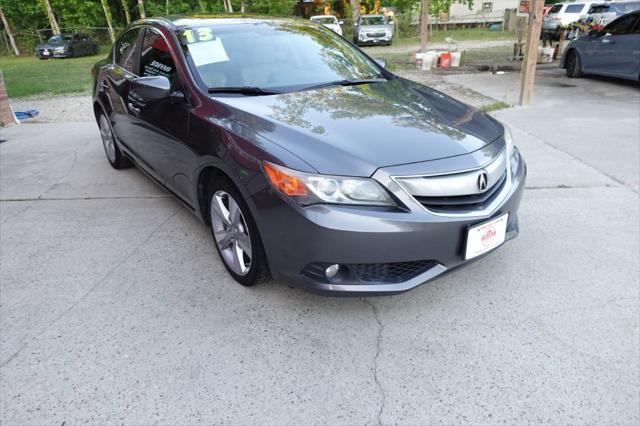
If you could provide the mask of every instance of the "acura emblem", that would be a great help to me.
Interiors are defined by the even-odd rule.
[[[483,172],[479,174],[477,183],[478,185],[479,190],[483,191],[487,189],[488,183],[488,177],[486,172]]]

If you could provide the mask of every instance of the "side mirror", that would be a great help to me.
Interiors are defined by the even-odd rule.
[[[169,79],[164,76],[150,76],[146,77],[139,77],[132,81],[132,89],[134,89],[135,93],[143,99],[154,100],[159,100],[168,98],[171,93],[171,87]]]
[[[380,58],[376,58],[374,59],[382,68],[386,68],[387,64],[387,60]]]
[[[594,37],[598,36],[599,32],[598,30],[594,29],[593,29],[588,32],[588,34],[589,36]]]

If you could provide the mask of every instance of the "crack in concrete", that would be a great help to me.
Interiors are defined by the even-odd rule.
[[[65,310],[45,326],[42,330],[32,337],[26,342],[16,351],[0,364],[0,369],[2,369],[18,356],[27,346],[41,336],[55,324],[70,312],[91,293],[115,271],[123,264],[137,253],[155,234],[162,227],[178,213],[179,209],[175,209],[170,215],[151,231],[147,237],[137,246],[106,272],[105,275],[94,284],[81,296],[72,303],[70,307]]]
[[[377,416],[377,425],[382,425],[382,417],[386,402],[386,394],[378,375],[378,362],[381,350],[382,338],[384,327],[379,317],[377,309],[374,303],[368,299],[363,299],[372,309],[376,321],[378,325],[378,330],[376,342],[376,353],[374,358],[372,371],[374,380],[381,396],[381,401]]]

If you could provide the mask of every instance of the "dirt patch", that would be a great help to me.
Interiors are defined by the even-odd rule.
[[[81,122],[94,120],[92,105],[92,100],[90,95],[71,95],[55,96],[39,95],[35,97],[21,98],[10,99],[14,111],[24,111],[34,109],[39,110],[39,115],[24,122],[35,123],[66,122]]]

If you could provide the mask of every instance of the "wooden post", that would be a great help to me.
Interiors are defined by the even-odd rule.
[[[526,42],[526,49],[522,66],[521,77],[520,105],[527,105],[531,103],[538,55],[538,49],[542,23],[543,17],[544,0],[532,0],[531,8],[528,20],[528,24]]]
[[[424,53],[427,51],[428,34],[429,26],[428,28],[429,22],[429,0],[422,0],[421,23],[421,52]]]
[[[5,31],[8,37],[14,52],[16,56],[20,56],[20,52],[14,37],[13,33],[5,16],[2,8],[0,6],[0,16],[5,29]]]

